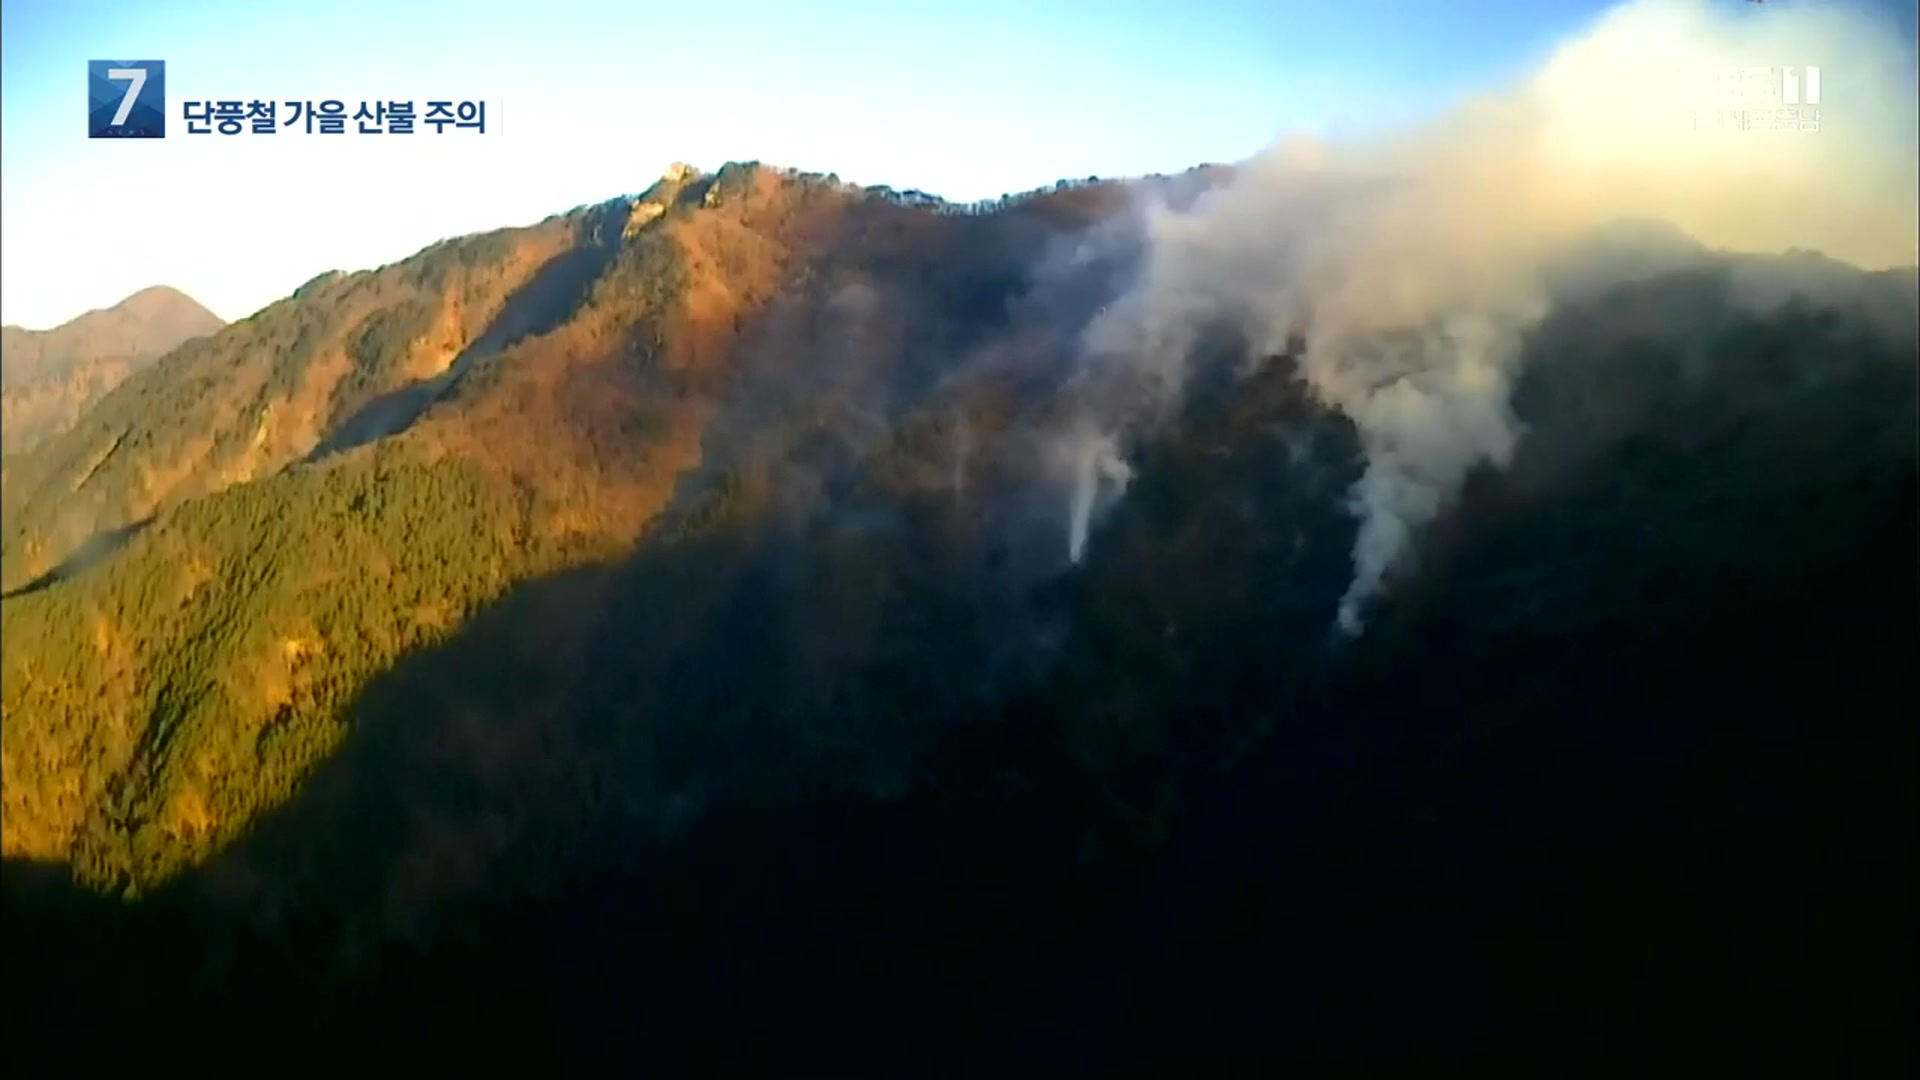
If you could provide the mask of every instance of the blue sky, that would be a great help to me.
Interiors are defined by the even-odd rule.
[[[154,283],[178,286],[228,319],[243,317],[324,270],[380,266],[446,236],[536,221],[555,211],[641,189],[676,159],[712,169],[728,159],[754,159],[970,199],[1036,187],[1064,176],[1136,174],[1246,157],[1289,129],[1329,133],[1406,119],[1518,73],[1606,6],[1596,0],[1085,0],[737,0],[721,5],[641,0],[330,0],[326,3],[157,0],[8,0],[0,27],[0,320],[46,328]],[[492,123],[487,134],[185,137],[178,104],[185,99],[486,99]],[[115,141],[85,138],[84,71],[87,59],[165,59],[169,133],[165,140]]]

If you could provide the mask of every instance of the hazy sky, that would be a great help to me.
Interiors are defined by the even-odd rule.
[[[1521,71],[1606,5],[1595,0],[1256,0],[1237,2],[1098,0],[736,0],[718,5],[640,0],[330,0],[326,3],[151,0],[8,0],[0,33],[0,319],[45,328],[153,283],[177,285],[228,319],[243,317],[324,270],[380,266],[449,235],[537,221],[548,214],[645,188],[669,163],[755,159],[970,199],[1036,187],[1064,176],[1127,175],[1245,157],[1291,128],[1325,133],[1405,119]],[[183,99],[486,99],[491,121],[487,134],[186,136]],[[84,70],[87,59],[165,59],[169,133],[164,140],[89,140],[85,133]]]

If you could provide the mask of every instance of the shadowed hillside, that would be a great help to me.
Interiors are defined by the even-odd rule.
[[[14,455],[70,426],[91,404],[133,372],[189,340],[216,332],[224,323],[183,293],[165,286],[142,290],[112,307],[89,312],[48,331],[33,331],[11,326],[0,328],[0,428],[5,429],[4,453]]]
[[[1553,309],[1526,333],[1511,407],[1526,433],[1504,468],[1480,465],[1396,572],[1357,639],[1333,632],[1353,571],[1366,434],[1310,388],[1311,336],[1270,357],[1228,325],[1193,342],[1175,398],[1075,365],[1079,337],[1140,271],[1127,188],[1087,185],[972,214],[906,204],[821,178],[735,164],[521,230],[452,242],[375,273],[328,279],[129,381],[32,460],[36,487],[8,492],[8,570],[29,581],[85,541],[55,542],[75,512],[95,531],[149,525],[4,606],[8,973],[37,990],[7,1014],[14,1061],[109,1073],[174,1060],[216,1072],[425,1064],[726,1075],[1354,1071],[1447,1060],[1557,1074],[1676,1059],[1735,1070],[1802,1059],[1844,1072],[1909,1051],[1912,645],[1916,311],[1912,273],[1868,274],[1825,260],[1728,258],[1666,236],[1608,239],[1570,259]],[[1089,403],[1152,414],[1105,474],[1075,425]]]

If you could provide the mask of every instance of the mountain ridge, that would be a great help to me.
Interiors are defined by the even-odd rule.
[[[768,502],[778,518],[802,522],[825,493],[807,494],[792,478],[833,485],[832,473],[916,434],[915,412],[958,392],[947,419],[929,416],[921,455],[959,454],[954,467],[888,481],[963,495],[967,470],[1011,467],[964,445],[971,439],[1006,442],[999,455],[1045,456],[1031,425],[1052,426],[1057,407],[994,416],[983,403],[1057,378],[1043,359],[1070,346],[1051,327],[1087,319],[1128,250],[1088,256],[1084,241],[1062,243],[1123,205],[1119,183],[1044,189],[985,214],[944,215],[824,177],[742,163],[709,174],[677,168],[645,192],[583,207],[532,226],[447,240],[379,270],[323,275],[291,297],[173,353],[110,393],[69,432],[8,468],[6,562],[9,595],[45,589],[103,559],[190,567],[176,602],[187,604],[230,557],[213,538],[229,510],[251,518],[286,498],[365,501],[380,476],[439,477],[466,507],[456,516],[497,539],[478,578],[445,588],[451,604],[425,603],[389,648],[399,649],[516,579],[616,557],[662,519],[669,530],[712,524],[714,501]],[[1835,297],[1864,281],[1894,284],[1868,307],[1902,312],[1898,275],[1867,275],[1835,263],[1731,261],[1735,292],[1774,295],[1816,278]],[[1641,234],[1656,276],[1712,260],[1703,249]],[[1039,265],[1078,244],[1062,288],[1005,269]],[[1148,180],[1196,198],[1218,174]],[[293,621],[285,642],[317,639],[297,604],[269,621]],[[794,473],[793,455],[810,446],[826,471]],[[1596,254],[1605,280],[1626,274],[1606,244]],[[939,368],[984,344],[989,352],[958,373]],[[1019,523],[1030,548],[1052,528]],[[805,400],[826,411],[796,420],[790,410]],[[284,542],[316,543],[330,525]],[[1895,316],[1889,332],[1913,333]]]
[[[166,284],[142,288],[110,306],[88,310],[49,329],[35,330],[12,324],[3,327],[13,356],[6,366],[8,382],[47,375],[49,367],[116,356],[150,356],[165,351],[190,338],[214,332],[227,323],[180,290]]]
[[[443,240],[402,261],[370,271],[325,273],[291,295],[172,358],[168,363],[194,369],[208,392],[158,405],[144,398],[143,386],[181,383],[185,373],[156,373],[147,380],[119,388],[53,444],[10,464],[7,493],[9,525],[4,586],[13,590],[58,566],[90,537],[145,518],[166,504],[288,466],[316,452],[331,435],[357,442],[365,433],[333,429],[354,424],[371,431],[382,427],[380,409],[357,416],[378,400],[391,412],[417,386],[485,353],[527,336],[528,327],[485,328],[515,288],[533,284],[534,269],[562,272],[561,255],[575,262],[640,240],[630,216],[664,198],[688,215],[707,210],[708,192],[749,175],[798,186],[814,198],[877,209],[893,203],[828,178],[743,164],[726,165],[716,173],[675,172],[638,196],[625,196],[551,217],[539,224]],[[126,475],[132,459],[114,452],[128,436],[158,444],[144,452],[149,465],[139,476]],[[1044,189],[1029,196],[1044,204],[1071,201],[1081,195]],[[450,298],[425,299],[445,283],[463,281],[480,274]],[[725,305],[726,290],[709,290],[691,300]],[[695,309],[689,321],[701,325],[715,317]],[[250,430],[240,430],[229,417],[248,416]]]
[[[218,331],[225,323],[178,289],[152,285],[106,308],[91,310],[49,330],[35,331],[9,325],[0,330],[0,411],[4,411],[5,453],[12,456],[70,427],[88,407],[128,376],[185,342]]]
[[[71,587],[108,589],[106,612],[198,611],[202,590],[220,583],[233,602],[258,602],[258,576],[235,565],[218,536],[235,514],[264,528],[278,499],[321,499],[307,525],[275,542],[289,552],[315,544],[350,553],[368,542],[330,534],[361,517],[351,511],[396,476],[441,486],[461,504],[446,522],[471,522],[467,549],[413,545],[445,559],[437,601],[424,596],[399,628],[358,625],[348,637],[401,650],[515,578],[621,551],[672,497],[677,480],[699,461],[702,428],[725,387],[727,350],[749,306],[764,305],[800,250],[818,250],[833,229],[860,229],[856,257],[965,279],[964,262],[937,270],[938,252],[909,249],[906,228],[995,229],[988,218],[936,218],[821,181],[792,179],[750,166],[730,166],[713,175],[667,182],[680,213],[659,218],[606,261],[605,240],[621,234],[612,203],[527,228],[448,241],[394,266],[327,280],[309,299],[281,301],[218,335],[178,350],[110,394],[72,431],[13,466],[7,486],[10,633],[24,633],[31,611]],[[501,351],[471,358],[406,434],[314,459],[318,416],[359,416],[369,404],[451,373],[470,343],[492,341]],[[128,721],[168,705],[155,642],[124,655],[113,645],[98,653],[122,691]],[[557,312],[509,343],[484,327],[512,325],[508,289],[542,293],[541,270],[568,278],[571,259],[603,271],[560,292]],[[279,644],[260,641],[261,658],[233,662],[278,673],[312,641],[325,643],[293,580],[288,609],[259,623],[287,623]],[[9,834],[25,850],[49,850],[23,839],[41,818],[24,807],[33,784],[13,784]],[[240,708],[269,726],[287,691],[273,691],[263,704],[220,704],[226,690],[191,710]],[[294,682],[292,707],[321,722],[341,689],[308,701]],[[297,559],[321,574],[314,587],[351,565],[317,551]],[[123,743],[97,784],[140,762],[133,743]],[[71,835],[92,795],[56,814],[58,835]],[[173,598],[132,608],[110,596],[131,588]],[[255,405],[209,432],[203,420],[250,396]],[[16,707],[33,713],[34,679],[13,680]],[[55,707],[77,723],[96,706],[83,700]],[[422,288],[449,289],[436,310],[419,302]],[[93,623],[112,642],[126,615]],[[115,552],[87,545],[100,535],[126,545]],[[66,544],[45,555],[34,549],[42,537]],[[53,778],[69,771],[49,763],[30,771]],[[404,500],[380,499],[387,506],[413,520]],[[59,639],[87,621],[45,629]],[[398,551],[402,538],[387,534],[379,548]],[[306,426],[272,423],[289,412]],[[230,362],[236,342],[248,364]]]
[[[1274,353],[1229,325],[1192,342],[1179,395],[1136,402],[1149,378],[1094,379],[1084,334],[1143,273],[1133,191],[1115,182],[1066,188],[971,214],[748,163],[691,173],[524,228],[448,240],[387,268],[319,277],[294,295],[134,376],[8,478],[4,782],[10,953],[45,991],[7,1041],[58,1053],[82,1029],[151,1032],[100,1053],[252,1065],[288,1041],[328,1058],[653,1062],[667,1071],[760,1071],[849,1056],[883,1074],[949,1046],[953,1072],[979,1072],[1005,1048],[1113,1066],[1176,1059],[1215,1030],[1221,1057],[1354,1063],[1392,1057],[1376,1027],[1504,1049],[1484,1017],[1516,1015],[1547,1061],[1587,1045],[1581,1016],[1685,1036],[1683,995],[1638,978],[1650,957],[1705,941],[1679,988],[1720,992],[1767,1017],[1814,1016],[1849,1047],[1889,1046],[1874,1015],[1808,1002],[1806,987],[1887,988],[1894,976],[1838,980],[1854,928],[1796,915],[1795,892],[1736,894],[1778,849],[1800,863],[1898,838],[1892,775],[1913,686],[1895,656],[1912,616],[1880,582],[1911,572],[1915,363],[1920,321],[1912,271],[1880,273],[1628,235],[1569,258],[1550,312],[1525,334],[1510,405],[1526,432],[1508,462],[1478,464],[1393,574],[1357,640],[1332,633],[1353,568],[1366,434],[1307,380],[1324,342],[1305,332]],[[1095,483],[1086,411],[1113,402],[1157,421],[1127,434],[1126,469]],[[1808,884],[1864,901],[1908,895],[1868,858],[1848,858]],[[1624,945],[1604,964],[1571,953],[1535,900]],[[1791,781],[1804,821],[1767,809],[1773,848],[1729,819]],[[1746,919],[1662,922],[1654,897],[1693,891]],[[1715,951],[1784,960],[1744,990],[1711,980]],[[1507,973],[1486,998],[1449,995],[1446,974],[1471,961]],[[1826,709],[1817,688],[1843,677],[1861,689],[1859,709]],[[1616,896],[1643,924],[1577,909],[1582,893]],[[1403,895],[1437,897],[1404,931],[1387,916]],[[1208,182],[1168,178],[1169,201],[1200,199]],[[1701,1025],[1689,1045],[1721,1044],[1738,1025]],[[1388,985],[1396,955],[1423,958],[1406,985]],[[1687,837],[1723,855],[1695,873]],[[221,1046],[190,1045],[218,1017]],[[1271,985],[1293,963],[1308,984]]]

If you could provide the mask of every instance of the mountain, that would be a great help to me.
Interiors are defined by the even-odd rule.
[[[1488,365],[1433,366],[1496,335],[1486,312],[1341,339],[1327,302],[1261,328],[1229,311],[1157,304],[1168,215],[1201,214],[1235,172],[1066,185],[973,207],[747,163],[672,172],[643,193],[431,248],[388,268],[319,277],[284,301],[162,357],[7,468],[0,685],[9,978],[33,989],[7,1010],[13,1060],[123,1072],[176,1060],[220,1073],[410,1062],[682,1074],[1357,1071],[1451,1060],[1541,1072],[1682,1059],[1728,1069],[1804,1060],[1843,1070],[1908,1051],[1915,480],[1917,275],[1794,256],[1729,255],[1643,225],[1578,239],[1538,275],[1540,310],[1514,331],[1502,410],[1485,408]],[[1355,356],[1401,364],[1377,399],[1337,401],[1327,375]],[[1407,538],[1361,606],[1355,588],[1382,535]],[[1464,439],[1492,450],[1445,471]]]
[[[4,453],[12,455],[71,425],[88,406],[134,371],[189,340],[216,332],[224,322],[184,294],[168,287],[158,286],[141,290],[109,308],[90,311],[48,331],[32,331],[13,326],[0,328],[0,413],[5,433]]]
[[[656,518],[743,408],[787,408],[810,372],[799,351],[835,347],[849,322],[878,316],[880,279],[943,298],[908,326],[877,327],[868,362],[934,364],[1018,284],[1008,267],[1036,258],[1050,219],[1071,220],[1074,194],[1048,195],[1002,216],[940,217],[825,180],[736,165],[709,177],[679,172],[636,199],[589,207],[535,226],[445,243],[381,271],[319,279],[285,301],[175,352],[110,393],[71,430],[15,462],[5,497],[8,640],[47,640],[42,655],[81,667],[10,681],[10,731],[46,723],[48,760],[32,761],[24,734],[9,752],[8,851],[99,865],[95,882],[162,877],[282,797],[343,731],[344,705],[375,671],[459,625],[518,580],[618,557]],[[174,822],[182,777],[157,773],[196,756],[214,767],[186,798],[206,801],[206,832]],[[716,493],[741,483],[751,462],[743,445],[717,465]],[[139,750],[157,717],[176,712],[164,755]],[[136,824],[103,804],[107,793],[156,803]],[[831,415],[743,437],[813,438]],[[849,388],[814,387],[822,406],[855,416]],[[91,573],[78,573],[115,544],[125,547]],[[103,647],[74,648],[90,624]]]

